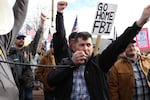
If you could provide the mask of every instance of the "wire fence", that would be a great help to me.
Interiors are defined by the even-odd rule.
[[[67,67],[72,68],[75,66],[67,65],[48,65],[38,64],[34,64],[24,63],[16,62],[8,61],[4,61],[0,60],[1,63],[5,63],[19,65],[28,66],[41,67],[47,67],[54,68],[55,67],[60,68],[58,67],[63,68],[69,68]]]

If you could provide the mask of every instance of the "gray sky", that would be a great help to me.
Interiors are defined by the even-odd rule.
[[[91,32],[92,30],[96,9],[98,2],[104,2],[108,3],[117,4],[118,6],[116,16],[114,22],[114,26],[116,27],[117,33],[118,35],[122,34],[126,27],[127,28],[130,24],[131,26],[134,22],[135,21],[139,19],[143,10],[143,8],[149,4],[150,4],[150,0],[65,0],[68,2],[68,6],[64,12],[65,27],[68,36],[71,32],[76,15],[78,15],[78,19],[79,27],[80,31],[87,31]],[[49,13],[49,10],[51,10],[51,0],[29,0],[28,17],[31,16],[38,17],[40,16],[40,12],[42,11],[46,13],[48,12],[48,16],[51,17],[51,13]],[[55,12],[54,16],[55,18],[56,10],[56,4],[58,0],[54,0],[55,2]],[[51,20],[47,21],[47,25],[50,26],[50,21]],[[149,27],[150,22],[143,27]],[[10,2],[14,2],[14,0],[9,0]],[[113,34],[113,30],[112,28],[112,33],[110,34]],[[105,37],[110,37],[108,36],[107,36]],[[110,36],[111,38],[111,35]]]

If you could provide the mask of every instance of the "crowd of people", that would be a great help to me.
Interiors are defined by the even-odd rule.
[[[86,31],[78,32],[72,32],[67,41],[66,34],[63,16],[64,9],[69,5],[66,1],[60,1],[57,3],[56,26],[56,33],[53,34],[53,38],[51,42],[50,48],[47,52],[45,49],[45,43],[40,41],[43,34],[45,22],[48,17],[41,13],[41,18],[40,22],[39,27],[33,40],[28,46],[24,46],[24,40],[26,36],[19,32],[21,28],[26,17],[27,10],[28,6],[28,0],[16,0],[15,4],[12,10],[14,14],[14,24],[10,32],[2,36],[0,32],[0,62],[1,60],[0,69],[0,100],[33,100],[33,96],[34,80],[38,81],[42,84],[41,88],[43,89],[44,93],[44,100],[150,100],[150,58],[142,54],[137,46],[136,46],[134,38],[139,32],[144,25],[148,22],[150,15],[150,5],[144,8],[143,12],[139,20],[135,21],[132,26],[126,28],[122,35],[121,35],[106,48],[103,52],[96,55],[93,54],[94,48],[92,38],[92,34]],[[31,62],[34,57],[36,61],[35,65],[37,65],[34,74],[32,70]]]

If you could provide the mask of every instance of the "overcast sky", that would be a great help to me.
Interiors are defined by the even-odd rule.
[[[143,10],[143,8],[149,4],[150,4],[150,0],[73,0],[68,6],[68,7],[64,13],[65,14],[65,18],[66,30],[67,28],[68,32],[72,32],[71,31],[73,23],[74,18],[75,20],[75,15],[78,14],[79,24],[79,29],[82,31],[87,31],[91,32],[92,30],[94,20],[96,11],[96,9],[98,2],[101,2],[99,1],[106,3],[104,2],[108,3],[117,4],[118,6],[115,19],[114,22],[114,26],[116,27],[117,33],[118,35],[122,34],[126,27],[133,24],[134,22],[135,21],[139,19]],[[144,27],[147,27],[148,25],[147,26],[145,25]],[[70,19],[71,21],[67,21]],[[112,28],[112,32],[113,34],[113,30]],[[150,27],[150,22],[149,25]],[[72,20],[71,19],[72,17]]]
[[[70,34],[72,29],[73,25],[76,15],[78,15],[78,19],[79,29],[81,31],[86,31],[91,32],[93,26],[96,9],[98,2],[102,2],[106,3],[117,4],[118,6],[115,19],[114,22],[114,26],[116,27],[117,33],[118,35],[122,34],[126,27],[127,28],[130,24],[131,26],[134,22],[135,21],[139,19],[143,10],[143,8],[149,4],[150,4],[150,0],[65,0],[68,1],[68,7],[65,9],[64,14],[65,26],[67,34],[68,35]],[[37,15],[37,9],[40,9],[38,13],[40,14],[40,10],[43,11],[48,12],[50,8],[51,11],[51,0],[29,0],[29,8],[28,15]],[[56,11],[56,2],[61,0],[54,0],[55,4],[55,13]],[[150,22],[143,27],[147,27],[150,26]],[[48,16],[51,17],[51,13],[50,12]],[[15,0],[8,0],[13,2]],[[112,27],[112,33],[110,34],[113,34],[113,29]],[[55,17],[56,12],[53,16]],[[46,21],[49,23],[50,23],[50,21]]]

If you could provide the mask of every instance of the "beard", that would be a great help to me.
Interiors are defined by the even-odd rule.
[[[134,58],[134,57],[136,54],[136,52],[132,52],[130,53],[126,53],[126,56],[130,58]]]
[[[19,44],[18,46],[19,48],[23,47],[23,44]]]

